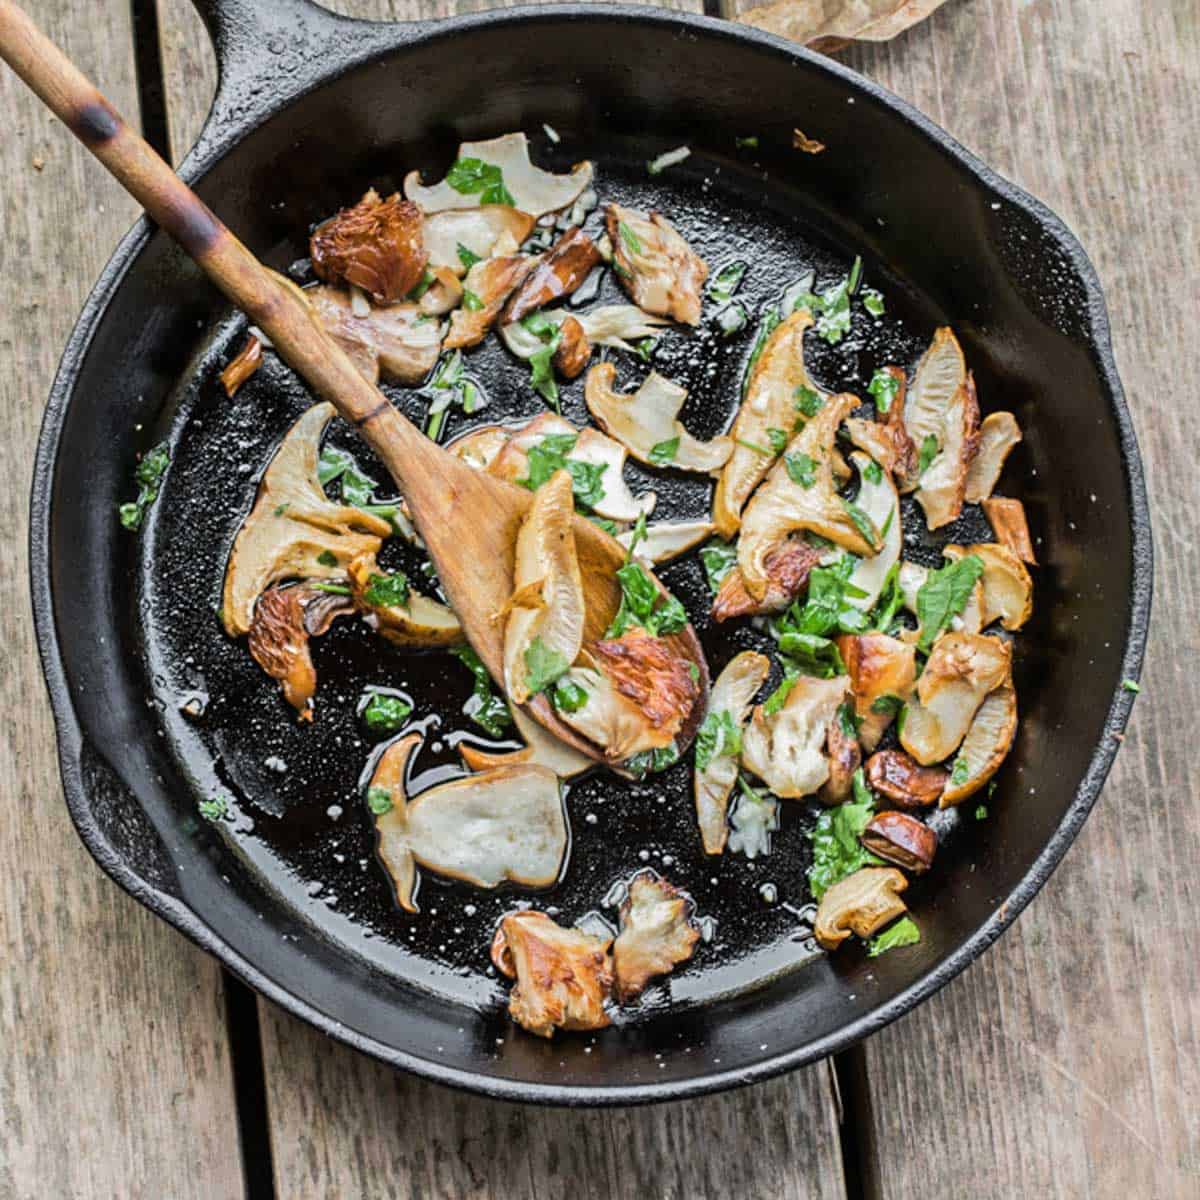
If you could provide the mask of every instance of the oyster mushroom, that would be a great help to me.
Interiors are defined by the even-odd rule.
[[[936,642],[917,684],[916,698],[908,703],[900,737],[901,746],[920,764],[927,765],[943,761],[957,749],[984,699],[1009,676],[1011,668],[1011,646],[998,638],[984,635],[948,632]]]
[[[969,502],[979,502],[990,496],[998,481],[1009,453],[1023,438],[1018,422],[1012,413],[1002,411],[989,414],[980,424],[978,450],[968,470],[965,488],[965,499]]]
[[[819,903],[814,924],[814,934],[819,945],[826,950],[835,950],[852,933],[864,940],[908,910],[898,895],[909,886],[906,877],[894,867],[864,867],[832,885],[824,894]]]
[[[471,263],[463,261],[462,248],[468,252],[467,258],[486,259],[499,252],[511,254],[529,237],[535,222],[533,215],[505,205],[489,204],[467,209],[450,209],[425,215],[423,227],[424,242],[429,254],[430,269],[448,268],[458,276],[465,275]]]
[[[708,539],[712,533],[713,525],[704,521],[664,522],[647,525],[645,538],[639,541],[634,551],[634,556],[654,565],[670,562],[686,553]],[[628,549],[633,544],[634,530],[628,530],[617,535],[617,541]]]
[[[859,838],[863,846],[878,857],[918,874],[923,873],[931,867],[939,841],[934,830],[919,820],[905,813],[886,812],[877,815],[867,824]]]
[[[513,596],[505,630],[504,660],[505,688],[512,702],[523,705],[531,696],[532,656],[560,663],[562,673],[574,663],[582,646],[585,610],[583,586],[571,525],[574,519],[574,501],[571,476],[562,469],[536,492],[516,540]],[[539,669],[541,688],[552,680],[545,671]]]
[[[427,316],[443,316],[458,307],[463,297],[463,286],[454,271],[445,265],[429,269],[430,279],[429,285],[417,301],[420,311]]]
[[[576,378],[586,368],[592,354],[592,347],[579,320],[572,316],[567,316],[560,326],[560,339],[559,344],[552,357],[553,366],[558,373],[568,380]]]
[[[945,414],[939,439],[940,449],[919,480],[915,495],[924,512],[929,529],[934,530],[948,524],[960,515],[965,497],[967,475],[978,446],[978,407],[973,378],[969,372],[965,384],[960,387]]]
[[[703,287],[709,268],[667,220],[659,213],[645,214],[610,202],[606,207],[606,228],[613,247],[613,267],[621,284],[638,307],[649,313],[667,316],[683,324],[698,325],[700,320]]]
[[[830,398],[789,443],[783,455],[748,504],[742,517],[737,560],[746,588],[756,599],[765,596],[769,582],[766,560],[791,532],[811,531],[860,556],[873,556],[883,545],[877,530],[853,516],[854,509],[837,494],[832,471],[833,442],[840,422],[857,404],[856,398],[848,394]]]
[[[448,450],[478,470],[487,471],[513,436],[512,430],[503,426],[493,425],[477,429],[464,434],[446,445]]]
[[[515,1022],[534,1035],[550,1039],[556,1030],[598,1030],[611,1024],[604,1007],[613,983],[609,941],[576,929],[564,929],[543,913],[529,910],[507,914],[500,922],[491,947],[491,960],[502,974],[517,981],[509,997],[509,1014]]]
[[[1033,584],[1028,571],[1018,556],[1006,547],[997,543],[983,543],[966,546],[948,545],[942,551],[952,561],[967,555],[975,555],[983,562],[983,572],[978,585],[982,590],[981,613],[981,628],[999,619],[1003,628],[1010,631],[1020,630],[1033,612],[1032,592]]]
[[[650,870],[637,873],[630,882],[627,896],[620,909],[620,932],[612,947],[615,988],[616,997],[621,1004],[628,1004],[639,996],[652,978],[671,973],[675,967],[691,958],[701,935],[689,919],[690,897]]]
[[[396,588],[379,587],[379,582],[392,583],[397,577],[379,569],[373,552],[359,556],[349,563],[348,571],[354,602],[384,638],[397,646],[414,649],[437,649],[459,644],[465,640],[461,625],[450,607],[425,596],[410,587],[405,579],[400,589],[404,598],[402,603],[385,602],[380,593],[390,601]]]
[[[665,326],[670,326],[670,321],[666,318],[648,313],[635,305],[613,305],[597,307],[577,316],[589,341],[594,345],[603,345],[632,352],[636,348],[632,343],[660,334]]]
[[[616,370],[612,363],[600,363],[589,370],[585,388],[585,399],[589,411],[606,433],[620,442],[641,462],[656,466],[671,466],[679,469],[707,473],[716,472],[728,458],[732,448],[730,439],[721,437],[702,443],[691,436],[677,418],[688,391],[653,371],[633,394],[624,394],[614,390]]]
[[[897,576],[905,608],[915,616],[918,612],[917,597],[931,574],[930,569],[912,562],[902,562]],[[979,633],[983,626],[983,590],[981,581],[976,583],[962,611],[951,619],[949,628],[955,632]],[[903,640],[918,643],[924,630],[919,626],[916,630],[906,630],[900,635]]]
[[[324,283],[358,287],[378,304],[389,304],[406,296],[421,280],[428,258],[423,242],[421,213],[417,206],[395,194],[385,201],[371,188],[355,206],[342,210],[316,228],[310,238],[310,251],[314,272]]]
[[[802,412],[796,407],[799,400],[809,409],[827,404],[829,396],[812,383],[804,363],[804,333],[814,322],[808,310],[798,310],[781,322],[767,339],[750,372],[743,396],[730,433],[735,445],[719,479],[713,502],[713,518],[719,535],[728,542],[738,531],[743,507],[778,457],[777,447],[780,434],[790,437]]]
[[[740,570],[735,566],[722,579],[713,603],[712,618],[719,623],[733,618],[781,612],[805,589],[811,569],[820,564],[822,552],[801,538],[790,538],[767,555],[765,566],[768,581],[766,590],[761,598],[754,598],[747,589]]]
[[[1003,544],[1025,563],[1032,565],[1037,564],[1023,504],[1020,500],[1001,497],[989,497],[981,502],[985,514],[999,543]]]
[[[861,452],[855,452],[849,457],[859,473],[861,484],[855,503],[881,535],[882,544],[876,555],[858,560],[848,579],[847,603],[867,614],[875,607],[892,567],[899,562],[902,548],[902,523],[899,497],[889,471]]]
[[[882,633],[869,633],[860,635],[843,635],[837,639],[837,646],[849,676],[859,722],[858,737],[867,752],[874,750],[888,727],[911,695],[916,681],[915,646]]]
[[[931,437],[940,449],[944,441],[944,428],[947,414],[960,390],[967,382],[967,368],[961,347],[950,327],[940,327],[935,332],[931,343],[916,367],[911,385],[907,388],[901,407],[904,429],[918,455]],[[917,461],[901,476],[902,490],[907,493],[915,490],[920,482]]]
[[[511,751],[489,752],[464,742],[459,745],[460,756],[470,770],[479,771],[525,763],[548,767],[561,779],[571,779],[595,766],[594,760],[556,738],[541,725],[528,716],[522,708],[512,707],[512,714],[518,733],[526,743],[523,749]]]
[[[577,290],[601,259],[593,240],[576,225],[566,230],[555,244],[539,260],[537,265],[508,300],[502,315],[502,323],[506,325],[517,322],[527,315],[569,296]]]
[[[895,748],[874,753],[866,764],[865,775],[871,789],[903,808],[928,807],[938,801],[948,782],[948,773],[940,767],[927,767],[919,765],[907,754]]]
[[[475,174],[476,180],[459,180],[470,190],[460,190],[453,185],[454,171],[441,183],[431,186],[422,185],[419,171],[409,172],[404,181],[405,195],[428,214],[450,209],[471,209],[488,201],[497,181],[511,198],[513,206],[535,218],[567,208],[590,186],[593,175],[592,163],[585,161],[575,165],[569,174],[560,175],[542,170],[531,163],[525,133],[515,132],[484,141],[460,143],[455,165],[463,175]],[[500,172],[491,185],[480,167]]]
[[[272,584],[289,579],[328,579],[345,577],[350,561],[364,554],[375,554],[392,530],[388,522],[362,510],[333,502],[326,497],[317,476],[320,440],[335,411],[330,403],[322,403],[309,408],[288,431],[265,472],[252,509],[238,532],[226,568],[221,615],[225,630],[231,637],[247,633],[252,626],[256,601]]]
[[[770,660],[764,655],[751,651],[742,651],[729,662],[717,678],[711,690],[708,711],[698,736],[693,782],[695,805],[705,854],[716,855],[723,853],[728,834],[726,819],[730,795],[736,782],[743,731],[753,699],[769,674]]]
[[[849,418],[846,422],[846,429],[851,442],[868,454],[900,481],[916,468],[917,456],[905,426],[904,415],[907,391],[906,376],[901,367],[889,366],[881,369],[892,381],[895,391],[886,410],[878,409],[881,402],[877,400],[878,419]]]
[[[569,841],[557,775],[546,767],[529,764],[509,766],[436,785],[410,801],[406,793],[405,775],[409,758],[422,739],[413,733],[389,745],[372,774],[368,795],[375,819],[379,855],[394,883],[397,901],[405,911],[416,912],[416,865],[489,891],[506,881],[533,888],[548,887],[558,879]]]
[[[263,359],[263,346],[258,337],[250,333],[241,351],[226,366],[220,374],[220,380],[228,398],[232,399],[240,388],[261,366]]]
[[[990,693],[980,706],[960,746],[950,771],[949,783],[941,795],[939,805],[943,808],[955,805],[978,791],[990,781],[1008,754],[1015,736],[1018,716],[1016,692],[1010,678]]]
[[[486,259],[472,265],[463,283],[463,305],[451,315],[450,328],[444,343],[447,349],[467,348],[476,345],[482,341],[496,320],[507,298],[534,269],[538,261],[536,256],[513,255]]]
[[[782,706],[775,713],[767,714],[764,705],[757,706],[743,735],[742,764],[767,786],[772,793],[782,798],[798,798],[815,793],[830,777],[830,764],[824,750],[830,725],[836,718],[838,708],[847,698],[849,681],[844,675],[826,680],[800,675],[794,682]]]

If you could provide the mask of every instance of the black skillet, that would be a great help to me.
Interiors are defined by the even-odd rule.
[[[1018,645],[1021,733],[983,822],[962,811],[939,818],[943,842],[935,872],[909,891],[922,944],[870,960],[858,948],[815,956],[804,919],[807,807],[789,806],[771,858],[703,860],[693,828],[685,766],[631,790],[596,777],[571,791],[574,855],[563,885],[541,900],[572,921],[603,907],[610,885],[647,862],[691,889],[711,935],[694,963],[613,1031],[546,1043],[512,1030],[502,1012],[503,989],[485,973],[487,932],[513,896],[483,897],[427,881],[418,919],[395,911],[375,862],[355,783],[370,750],[353,718],[363,680],[409,688],[428,731],[425,784],[451,764],[467,682],[450,660],[391,658],[357,630],[332,633],[318,651],[322,707],[316,729],[298,732],[242,648],[220,638],[213,615],[224,554],[264,457],[307,397],[280,368],[261,373],[231,406],[213,376],[241,335],[239,321],[177,248],[143,221],[125,238],[88,301],[56,379],[38,448],[31,516],[32,585],[38,637],[56,719],[67,804],[87,847],[113,879],[271,999],[352,1046],[430,1078],[504,1098],[571,1104],[617,1104],[682,1097],[767,1077],[843,1048],[915,1006],[980,954],[1036,893],[1075,836],[1106,778],[1133,698],[1120,684],[1139,670],[1151,605],[1151,538],[1140,460],[1113,361],[1105,309],[1093,267],[1056,216],[990,171],[909,106],[837,64],[770,36],[702,17],[628,7],[568,5],[480,14],[432,24],[378,25],[334,17],[306,0],[196,0],[216,43],[222,78],[213,111],[181,174],[262,259],[283,270],[303,256],[307,228],[372,184],[394,185],[412,165],[439,179],[459,140],[524,128],[547,166],[595,157],[604,195],[662,207],[711,260],[750,259],[744,301],[757,311],[808,268],[823,286],[861,253],[868,282],[886,293],[889,316],[877,325],[860,314],[842,346],[813,345],[813,367],[826,385],[861,388],[877,363],[912,360],[937,323],[955,327],[975,372],[984,409],[1013,409],[1027,434],[999,489],[1024,498],[1038,546],[1037,615]],[[666,338],[655,365],[691,386],[687,419],[704,436],[726,420],[751,334],[722,342],[707,328],[701,356],[680,336]],[[138,539],[120,529],[114,510],[130,496],[135,456],[167,436],[174,457],[163,495]],[[537,411],[519,370],[495,347],[471,361],[500,419]],[[701,629],[714,668],[754,635]],[[684,142],[694,151],[687,163],[651,179],[644,160]],[[686,513],[696,496],[659,477],[660,516]],[[234,797],[229,821],[199,820],[196,803],[218,790]],[[686,598],[702,585],[694,559],[670,567],[665,579]],[[816,158],[791,150],[793,126],[827,144]],[[189,724],[179,707],[194,694],[208,697],[204,721]],[[976,512],[950,533],[987,536]],[[396,392],[404,410],[419,416],[424,402]],[[332,435],[373,464],[346,430]],[[563,135],[557,147],[539,132],[546,122]]]

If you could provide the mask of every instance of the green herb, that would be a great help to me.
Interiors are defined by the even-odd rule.
[[[899,582],[899,574],[900,562],[895,562],[885,577],[877,602],[869,623],[871,630],[889,632],[897,613],[905,600]]]
[[[759,139],[757,135],[742,137],[735,137],[735,148],[740,149],[746,148],[755,149],[759,148]]]
[[[1127,679],[1122,680],[1122,685],[1123,689],[1134,694],[1138,694],[1142,691],[1139,683],[1132,679]]]
[[[918,649],[927,654],[937,638],[965,608],[983,571],[983,561],[976,555],[968,555],[930,573],[918,592],[916,599],[917,617],[921,628]]]
[[[844,555],[833,564],[823,567],[815,567],[809,572],[807,596],[803,604],[796,600],[774,624],[772,629],[778,639],[790,634],[803,635],[816,635],[823,638],[842,628],[845,624],[862,625],[861,614],[847,602],[857,590],[848,581],[858,560],[852,555]]]
[[[463,706],[463,713],[493,737],[501,737],[512,719],[505,700],[494,692],[490,675],[480,659],[472,648],[466,645],[452,648],[451,653],[467,666],[474,676],[474,687],[472,695]]]
[[[962,757],[958,757],[955,761],[952,768],[949,781],[952,787],[959,787],[966,783],[970,775],[970,766],[967,760]]]
[[[135,481],[138,485],[138,494],[135,501],[118,506],[118,514],[121,525],[132,533],[140,529],[147,510],[159,494],[162,479],[170,460],[168,445],[164,442],[146,452],[138,463],[134,475]]]
[[[588,699],[588,691],[576,681],[564,677],[558,679],[555,683],[552,697],[555,708],[566,713],[575,713],[586,704]]]
[[[865,288],[862,292],[862,302],[864,307],[870,315],[877,317],[882,316],[885,311],[885,303],[883,295],[877,290],[872,288]]]
[[[910,917],[905,916],[871,940],[868,945],[868,956],[873,958],[893,949],[919,943],[921,939],[920,931]]]
[[[903,701],[893,694],[886,694],[878,697],[871,703],[871,711],[876,714],[891,717],[895,717],[903,706]]]
[[[547,436],[530,448],[527,454],[528,476],[516,482],[531,491],[538,489],[559,470],[566,469],[571,476],[575,498],[580,504],[590,508],[598,504],[605,496],[602,479],[607,463],[593,463],[571,460],[566,457],[575,447],[577,439],[574,434],[555,434]]]
[[[635,343],[635,352],[644,362],[650,362],[651,355],[657,344],[657,339],[651,336],[648,336]]]
[[[735,547],[718,539],[713,539],[704,545],[699,553],[711,592],[716,595],[723,580],[736,565],[737,551]]]
[[[720,310],[715,317],[715,323],[724,335],[728,337],[738,332],[745,327],[749,320],[748,315],[744,307],[740,302],[734,301]]]
[[[553,358],[559,347],[562,337],[562,330],[556,326],[548,342],[530,356],[529,361],[531,373],[531,387],[557,412],[559,407],[559,395],[557,383],[552,364]]]
[[[789,437],[786,431],[772,427],[767,429],[767,434],[772,453],[777,456],[783,453],[788,443]]]
[[[677,762],[679,757],[678,749],[673,742],[668,746],[645,751],[630,757],[622,764],[626,770],[640,779],[648,774],[661,772]]]
[[[370,689],[367,693],[368,701],[362,712],[362,719],[371,732],[379,734],[390,734],[401,728],[413,711],[413,705],[401,697]]]
[[[607,638],[618,638],[632,626],[639,626],[654,637],[678,632],[687,625],[687,612],[676,598],[662,593],[650,575],[637,563],[629,562],[615,573],[622,590],[622,600],[615,618],[606,634]]]
[[[739,755],[742,743],[741,730],[729,709],[717,710],[710,708],[696,735],[696,766],[698,770],[705,771],[714,758]]]
[[[811,388],[801,384],[794,391],[794,407],[807,418],[812,418],[823,408],[824,401],[820,394]]]
[[[880,464],[873,460],[869,460],[867,464],[862,471],[863,478],[875,485],[882,484],[883,474]]]
[[[881,542],[886,539],[894,520],[897,510],[894,506],[889,509],[883,525],[879,530],[879,534]]]
[[[479,311],[484,308],[484,304],[480,297],[472,291],[464,288],[462,296],[462,308],[467,311]]]
[[[938,438],[933,434],[928,434],[923,440],[919,453],[918,462],[918,476],[922,476],[937,456],[939,448]]]
[[[853,701],[845,701],[837,710],[837,719],[840,731],[849,739],[856,740],[863,720],[857,716]]]
[[[352,454],[333,446],[327,446],[321,450],[318,462],[318,480],[324,487],[334,482],[339,482],[341,499],[344,503],[358,507],[368,504],[373,500],[374,481],[361,470]]]
[[[981,804],[976,807],[974,815],[975,819],[979,821],[986,819],[988,815],[988,810],[986,806]]]
[[[317,556],[317,561],[320,565],[331,568],[337,567],[339,561],[336,555],[330,550],[324,550]]]
[[[570,666],[564,655],[546,646],[540,637],[534,638],[523,654],[526,671],[526,684],[532,694],[542,692],[567,671]]]
[[[369,787],[366,794],[366,799],[369,810],[376,816],[385,814],[393,808],[393,803],[390,790],[382,787]]]
[[[780,683],[767,699],[763,706],[764,716],[772,716],[779,712],[784,706],[799,677],[800,673],[794,670],[785,670],[784,676]]]
[[[867,390],[874,399],[877,411],[882,414],[888,413],[900,389],[900,381],[890,372],[884,369],[877,369],[874,373]]]
[[[831,345],[839,343],[849,331],[851,315],[850,303],[851,289],[851,275],[820,294],[809,292],[798,295],[793,306],[797,309],[808,309],[815,319],[817,332]],[[856,259],[856,265],[861,271],[861,261]]]
[[[651,449],[649,455],[650,463],[657,466],[663,466],[672,462],[678,450],[680,442],[680,436],[655,444]]]
[[[457,350],[443,358],[428,386],[435,394],[430,403],[425,433],[434,441],[440,437],[446,413],[451,406],[456,404],[468,412],[473,412],[484,403],[476,386],[466,377],[461,351]]]
[[[691,679],[694,684],[699,684],[700,680],[700,669],[694,661],[688,661],[686,665]]]
[[[741,393],[744,398],[756,365],[770,337],[781,321],[777,309],[773,306],[764,312],[760,320],[759,327],[755,342],[748,360],[742,383]]]
[[[274,511],[274,516],[278,518],[282,516],[290,506],[290,504],[286,502],[277,506]]]
[[[477,262],[483,261],[482,257],[478,255],[463,244],[460,241],[457,245],[457,255],[464,268],[468,270]]]
[[[199,801],[198,806],[199,811],[204,818],[212,822],[225,819],[228,815],[228,800],[226,796],[219,795],[207,800]]]
[[[352,595],[352,591],[350,587],[345,585],[326,582],[315,582],[308,585],[314,590],[329,594],[348,596]]]
[[[436,281],[436,277],[430,269],[426,268],[417,284],[413,287],[405,298],[410,301],[417,301],[423,296]],[[423,317],[427,314],[421,314]]]
[[[756,443],[743,439],[735,439],[737,444],[756,453],[766,457],[773,457],[773,451]]]
[[[747,262],[739,260],[726,265],[715,275],[708,287],[709,296],[718,303],[727,303],[737,291],[741,284],[748,266]]]
[[[639,238],[625,221],[618,221],[618,230],[620,238],[631,256],[639,256],[642,252],[642,247]]]
[[[824,679],[828,679],[846,673],[845,665],[835,642],[819,635],[803,633],[784,633],[779,640],[779,651],[788,657],[798,673]]]
[[[612,536],[616,536],[620,531],[617,523],[610,519],[597,516],[594,514],[588,514],[588,518],[592,523]]]
[[[638,545],[647,539],[648,533],[645,513],[641,512],[638,516],[633,529],[627,551],[626,562],[632,561],[634,553]]]
[[[398,571],[386,574],[373,574],[369,577],[368,584],[363,593],[363,597],[367,604],[376,607],[407,607],[410,590],[408,580],[403,572]]]
[[[811,488],[816,482],[818,466],[817,462],[805,454],[790,454],[783,457],[788,476],[793,482],[806,489]]]
[[[841,506],[865,541],[873,547],[879,545],[882,540],[881,536],[873,521],[858,505],[839,496]]]
[[[861,256],[856,256],[852,264],[847,280],[847,286],[848,292],[852,295],[857,293],[861,280],[863,266]]]
[[[477,158],[459,158],[451,167],[446,176],[446,183],[462,194],[480,194],[481,204],[496,204],[515,207],[515,200],[504,184],[501,168]]]
[[[808,874],[809,887],[814,899],[819,900],[832,885],[865,866],[878,865],[881,861],[862,846],[859,838],[874,814],[874,799],[862,776],[861,766],[855,773],[855,798],[821,813],[811,834],[813,861]]]

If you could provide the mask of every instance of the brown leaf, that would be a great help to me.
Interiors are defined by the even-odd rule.
[[[887,41],[928,17],[944,0],[778,0],[750,10],[738,19],[746,23],[806,44],[819,43],[819,48],[828,52],[852,40]]]

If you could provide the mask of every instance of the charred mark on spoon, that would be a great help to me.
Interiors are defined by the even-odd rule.
[[[119,115],[105,99],[97,94],[96,98],[78,109],[70,124],[72,132],[90,148],[94,149],[112,140],[122,130],[123,122]]]

